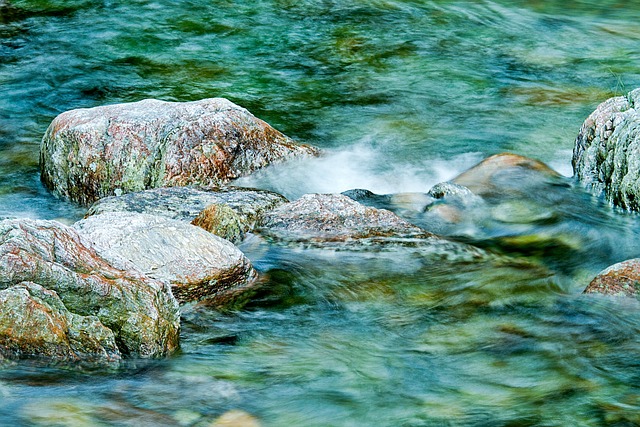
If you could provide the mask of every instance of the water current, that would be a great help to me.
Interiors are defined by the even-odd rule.
[[[638,219],[587,195],[570,179],[572,143],[583,120],[602,101],[640,86],[640,5],[628,1],[551,0],[495,1],[401,0],[155,0],[0,0],[0,216],[32,217],[74,222],[85,210],[50,196],[38,179],[39,142],[49,122],[64,110],[151,98],[180,102],[211,97],[227,97],[293,138],[325,149],[323,158],[271,168],[241,183],[275,190],[292,199],[309,192],[337,192],[362,187],[378,193],[424,192],[490,155],[506,151],[540,159],[565,176],[571,206],[543,204],[543,195],[529,194],[531,207],[539,202],[559,220],[532,222],[515,233],[535,245],[504,245],[505,230],[471,231],[475,242],[513,258],[509,262],[450,264],[407,249],[355,252],[270,245],[252,236],[240,246],[264,277],[265,287],[247,303],[223,311],[189,308],[184,311],[180,352],[163,361],[130,360],[121,368],[59,366],[28,361],[5,363],[0,370],[0,425],[51,426],[207,426],[224,412],[241,409],[265,426],[640,426],[640,302],[581,295],[594,274],[609,264],[640,255]]]

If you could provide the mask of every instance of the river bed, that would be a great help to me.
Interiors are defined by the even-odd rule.
[[[298,141],[318,146],[327,153],[321,158],[269,168],[238,183],[273,190],[293,199],[310,192],[338,192],[361,187],[377,193],[424,192],[493,154],[508,151],[541,160],[566,177],[566,190],[576,201],[571,209],[557,206],[559,222],[535,224],[517,231],[516,236],[541,236],[560,230],[563,246],[552,240],[533,251],[510,251],[502,240],[513,228],[472,236],[474,241],[510,260],[473,263],[443,261],[405,247],[354,251],[271,245],[252,235],[240,246],[264,277],[265,285],[249,302],[221,311],[190,307],[184,309],[180,352],[163,361],[131,360],[118,369],[51,365],[33,361],[3,362],[0,372],[0,424],[33,426],[206,426],[228,411],[241,409],[264,426],[640,426],[640,302],[580,294],[599,270],[615,262],[640,256],[638,219],[587,195],[570,177],[572,144],[584,119],[602,101],[640,86],[640,7],[617,1],[551,1],[281,0],[233,1],[0,0],[0,216],[56,219],[69,224],[82,217],[84,209],[50,196],[38,179],[39,142],[54,116],[69,109],[154,98],[178,102],[213,97],[227,97]],[[534,205],[542,196],[531,193],[529,201]]]

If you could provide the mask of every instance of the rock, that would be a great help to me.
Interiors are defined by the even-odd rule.
[[[600,104],[596,109],[584,122],[575,141],[572,162],[575,177],[596,196],[604,196],[607,201],[628,210],[636,211],[640,210],[640,111],[636,108],[640,101],[640,89],[636,89],[625,96],[614,97]]]
[[[611,266],[599,273],[586,288],[584,293],[596,293],[615,296],[640,297],[640,258],[636,258],[618,263]]]
[[[268,238],[285,243],[295,243],[329,249],[355,249],[375,247],[376,249],[405,247],[430,259],[465,261],[475,261],[488,258],[489,254],[472,246],[444,239],[410,223],[390,211],[363,205],[342,194],[308,194],[295,201],[282,205],[266,214],[261,227],[257,231]]]
[[[317,149],[296,143],[244,109],[221,97],[181,103],[152,100],[68,111],[57,116],[50,125],[43,138],[40,153],[42,182],[57,195],[87,205],[103,197],[166,186],[205,185],[219,185],[248,174],[271,163],[302,155],[317,155]]]
[[[127,212],[112,212],[91,216],[73,225],[80,234],[94,245],[98,254],[118,268],[126,268],[132,265],[137,269],[150,277],[171,285],[175,297],[181,302],[196,301],[206,299],[213,304],[223,304],[255,285],[257,274],[244,254],[231,243],[200,228],[177,220],[146,214]]]
[[[7,357],[20,357],[39,356],[68,361],[120,361],[120,355],[113,332],[102,324],[96,316],[82,316],[69,312],[56,293],[32,282],[24,282],[0,291],[0,355]]]
[[[263,213],[288,201],[282,196],[271,191],[233,187],[229,187],[215,190],[195,187],[165,187],[105,198],[98,201],[89,208],[86,217],[108,212],[128,212],[145,213],[193,223],[221,237],[236,243],[242,240],[246,232],[252,231],[256,224],[261,218]]]
[[[25,281],[34,282],[51,291],[55,291],[68,311],[78,316],[95,316],[106,327],[112,331],[121,354],[143,357],[152,357],[165,355],[178,348],[179,336],[179,317],[178,306],[168,286],[133,269],[119,269],[114,267],[97,254],[78,234],[74,229],[54,221],[40,221],[24,219],[0,221],[0,289],[7,289]]]
[[[486,198],[503,194],[507,192],[528,192],[533,185],[546,185],[550,183],[559,183],[562,177],[556,172],[543,163],[523,156],[509,153],[501,153],[487,158],[478,164],[451,180],[452,184],[465,187],[474,194]]]
[[[226,412],[214,421],[209,424],[210,427],[259,427],[262,425],[257,418],[244,411],[240,410],[231,410]]]
[[[198,215],[190,224],[200,227],[209,232],[234,243],[239,243],[244,238],[244,233],[242,219],[229,206],[222,204],[214,204],[208,206],[202,211]]]
[[[344,195],[338,194],[308,194],[297,200],[283,205],[265,214],[261,227],[261,233],[281,240],[321,242],[326,241],[342,241],[384,237],[415,237],[420,238],[433,237],[433,235],[407,222],[388,210],[374,208],[363,205]]]

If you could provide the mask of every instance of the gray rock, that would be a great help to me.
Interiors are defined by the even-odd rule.
[[[572,162],[574,173],[581,183],[595,195],[602,196],[612,204],[628,210],[636,211],[640,210],[640,111],[636,108],[640,103],[640,89],[636,89],[625,96],[614,97],[600,104],[596,109],[584,122],[575,141]]]
[[[633,297],[637,298],[640,297],[640,259],[636,258],[618,263],[611,266],[599,273],[586,288],[584,293],[594,293],[607,295]]]
[[[218,185],[248,174],[271,163],[302,155],[316,155],[317,149],[296,143],[244,109],[221,97],[192,102],[178,103],[153,100],[68,111],[55,118],[44,135],[41,146],[41,176],[43,183],[57,195],[87,205],[103,197],[165,186]]]
[[[374,247],[378,249],[404,247],[431,259],[435,258],[460,261],[475,261],[489,256],[486,252],[468,245],[444,239],[410,223],[390,211],[363,205],[344,195],[338,194],[309,194],[293,202],[282,205],[266,214],[259,232],[268,238],[285,243],[294,243],[330,249],[344,249],[355,250]]]
[[[146,214],[127,212],[112,212],[91,216],[73,225],[82,236],[92,243],[100,255],[117,267],[122,268],[133,266],[150,277],[171,285],[175,297],[181,302],[196,301],[205,299],[214,304],[222,304],[234,298],[255,285],[257,274],[244,254],[231,243],[200,228],[177,220]]]
[[[120,352],[116,344],[116,338],[112,331],[103,325],[96,316],[82,316],[69,312],[57,293],[32,282],[23,282],[0,291],[0,356],[9,357],[29,357],[38,356],[67,361],[84,361],[113,362],[121,360]]]
[[[283,205],[265,214],[262,224],[261,232],[277,239],[295,241],[342,241],[384,237],[431,237],[432,235],[400,218],[392,212],[363,205],[344,195],[336,194],[308,194],[297,200]]]
[[[7,289],[25,281],[34,282],[57,293],[67,310],[78,316],[96,316],[101,323],[112,331],[121,354],[148,357],[165,355],[178,348],[179,336],[179,317],[178,306],[168,286],[144,275],[137,270],[116,268],[106,261],[72,228],[53,221],[22,220],[6,220],[0,222],[0,289]]]
[[[241,241],[246,232],[252,231],[256,224],[261,218],[263,213],[288,201],[282,196],[271,191],[234,187],[229,187],[218,189],[212,189],[192,187],[165,187],[111,197],[103,198],[92,205],[85,216],[90,216],[108,212],[128,212],[145,213],[192,223],[234,243]]]

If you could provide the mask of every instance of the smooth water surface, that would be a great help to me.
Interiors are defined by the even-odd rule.
[[[290,0],[222,1],[0,0],[0,215],[75,221],[85,210],[51,197],[38,181],[38,148],[46,127],[57,114],[70,109],[151,98],[182,102],[218,96],[233,100],[293,138],[327,150],[322,158],[272,168],[242,180],[242,184],[274,189],[293,199],[307,192],[336,192],[363,187],[378,193],[423,192],[492,154],[508,151],[540,159],[569,177],[573,140],[585,117],[602,101],[640,86],[640,7],[623,1],[540,1]],[[475,263],[451,263],[405,248],[353,252],[273,246],[251,236],[241,247],[264,277],[265,285],[250,303],[221,312],[203,308],[184,308],[181,352],[164,361],[131,361],[120,369],[49,366],[34,362],[5,362],[0,373],[0,424],[29,426],[162,425],[205,426],[230,409],[244,410],[264,425],[345,426],[559,426],[640,425],[640,302],[580,295],[601,267],[639,255],[637,218],[610,209],[573,188],[578,201],[555,225],[536,224],[518,233],[537,236],[551,233],[558,238],[536,241],[536,250],[501,253],[515,257]],[[476,234],[490,248],[505,235]]]

